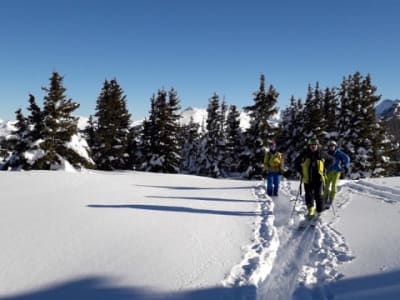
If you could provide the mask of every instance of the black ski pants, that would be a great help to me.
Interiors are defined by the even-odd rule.
[[[305,200],[307,208],[310,208],[314,206],[314,201],[315,203],[317,212],[320,213],[324,210],[324,202],[322,194],[323,188],[323,184],[322,182],[318,180],[319,181],[313,181],[306,184],[304,184],[305,192]]]

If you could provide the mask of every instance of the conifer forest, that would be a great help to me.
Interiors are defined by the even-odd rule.
[[[276,141],[279,151],[283,153],[289,176],[295,176],[293,162],[305,147],[309,138],[316,136],[323,148],[329,140],[334,139],[351,158],[351,178],[358,178],[399,175],[398,121],[395,129],[384,120],[376,116],[375,107],[380,98],[369,74],[364,76],[358,72],[343,78],[337,87],[320,87],[318,82],[305,88],[306,94],[304,99],[292,97],[288,105],[280,111],[280,121],[278,127],[269,121],[278,111],[277,105],[279,93],[272,84],[267,84],[265,76],[261,74],[259,83],[255,82],[255,92],[249,96],[249,105],[241,108],[228,103],[217,94],[210,95],[207,107],[207,117],[203,125],[192,121],[187,124],[180,123],[180,101],[177,89],[159,89],[150,97],[150,109],[148,115],[139,126],[133,126],[130,113],[127,108],[127,97],[116,79],[105,80],[94,105],[94,114],[90,116],[86,129],[78,128],[78,118],[73,115],[80,104],[67,97],[67,88],[63,86],[63,77],[53,71],[48,87],[44,87],[45,95],[40,104],[34,95],[28,95],[26,115],[19,108],[15,113],[15,130],[7,137],[0,137],[0,167],[4,170],[53,170],[66,161],[76,168],[85,168],[103,170],[136,170],[153,172],[193,174],[214,177],[258,178],[263,175],[263,158],[269,142]],[[250,118],[249,128],[240,127],[240,111],[246,112]],[[72,146],[78,140],[85,143],[84,151],[79,151]]]

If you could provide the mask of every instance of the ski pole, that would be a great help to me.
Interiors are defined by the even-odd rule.
[[[300,179],[300,182],[298,190],[296,197],[295,202],[293,206],[292,211],[290,217],[290,219],[292,219],[295,209],[298,199],[302,192],[301,190],[302,184],[302,176]]]

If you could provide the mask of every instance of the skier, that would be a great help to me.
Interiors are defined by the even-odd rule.
[[[284,169],[284,159],[283,154],[277,151],[276,142],[272,141],[269,145],[269,151],[265,153],[263,166],[266,173],[267,187],[267,194],[270,196],[278,196],[279,187],[280,183],[280,176]]]
[[[329,209],[335,197],[337,190],[337,184],[340,178],[341,172],[344,172],[344,175],[347,176],[349,172],[350,158],[347,154],[337,147],[337,143],[332,140],[328,142],[328,153],[336,159],[334,165],[327,169],[326,181],[325,182],[324,193],[325,209]]]
[[[314,138],[310,138],[308,141],[308,147],[295,159],[295,167],[297,172],[301,174],[304,185],[305,193],[305,200],[308,211],[306,219],[310,221],[314,219],[316,220],[325,208],[322,194],[322,190],[324,185],[325,173],[326,169],[331,167],[334,163],[334,159],[332,156],[321,150],[318,139]],[[313,206],[315,201],[316,207]]]

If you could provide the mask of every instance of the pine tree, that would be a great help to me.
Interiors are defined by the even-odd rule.
[[[338,136],[338,126],[337,121],[338,113],[338,103],[335,91],[332,87],[332,89],[326,88],[323,95],[323,104],[325,125],[324,127],[326,131],[326,138],[329,139],[337,140]]]
[[[338,140],[341,145],[349,152],[352,148],[351,143],[347,144],[347,141],[351,141],[352,130],[353,128],[352,124],[353,118],[353,111],[352,102],[350,98],[350,84],[352,80],[351,76],[346,77],[348,78],[343,78],[338,94],[339,109],[338,122],[338,127],[339,135]]]
[[[168,99],[166,115],[166,120],[164,128],[163,141],[164,146],[163,150],[165,154],[165,163],[163,167],[163,171],[167,173],[179,173],[181,164],[181,158],[180,154],[181,150],[181,145],[179,142],[179,137],[180,127],[179,122],[180,118],[179,109],[180,111],[179,99],[176,91],[172,88],[168,94]]]
[[[29,94],[29,104],[28,111],[30,111],[30,115],[28,116],[28,120],[32,127],[30,133],[31,140],[32,142],[36,141],[41,138],[45,127],[44,124],[44,115],[42,111],[38,105],[36,104],[35,97],[31,94]]]
[[[227,164],[227,138],[226,134],[227,120],[226,120],[228,108],[228,107],[224,98],[221,103],[219,112],[218,117],[219,128],[218,133],[217,150],[220,162],[219,164],[220,172],[222,176],[226,177],[228,176],[229,168]]]
[[[28,139],[29,133],[29,124],[28,119],[23,116],[21,108],[15,112],[16,114],[16,118],[17,122],[14,125],[16,129],[13,133],[13,137],[12,139],[14,144],[12,153],[5,164],[4,168],[8,169],[10,168],[14,170],[23,169],[27,169],[27,161],[24,155],[29,148],[30,143]]]
[[[152,167],[148,164],[151,161],[153,148],[155,148],[158,137],[158,132],[156,126],[157,111],[156,110],[156,97],[154,93],[150,99],[150,105],[149,118],[143,121],[143,126],[139,140],[138,151],[139,149],[139,170],[147,171]]]
[[[241,156],[241,170],[244,171],[244,176],[250,178],[257,175],[261,175],[263,167],[262,165],[265,152],[264,147],[267,143],[275,137],[277,129],[272,127],[269,122],[269,120],[273,115],[277,113],[276,103],[279,95],[271,84],[267,93],[265,89],[265,76],[261,74],[260,83],[260,87],[258,91],[254,93],[254,105],[245,107],[244,110],[250,115],[250,127],[246,132],[245,143],[246,147]]]
[[[186,125],[182,126],[181,130],[182,142],[181,140],[182,147],[181,149],[182,165],[181,169],[186,172],[190,174],[197,174],[197,162],[200,156],[200,135],[199,131],[200,129],[200,124],[194,122],[193,117],[191,117],[189,123]]]
[[[162,131],[166,121],[167,109],[167,92],[163,89],[158,90],[157,97],[153,96],[151,100],[151,108],[149,121],[146,121],[144,125],[144,132],[145,136],[143,141],[144,143],[142,148],[144,151],[145,157],[144,155],[145,160],[141,168],[146,171],[155,172],[163,172],[163,166],[165,159],[164,153],[162,148],[164,147],[162,139],[163,133]]]
[[[294,162],[297,157],[305,146],[304,136],[303,114],[303,105],[301,99],[296,100],[292,95],[289,106],[284,110],[283,110],[281,115],[280,134],[277,140],[278,150],[285,153],[285,165],[288,169],[293,170],[295,169]]]
[[[139,168],[140,164],[139,143],[141,131],[141,126],[133,126],[132,128],[131,126],[128,136],[127,154],[128,152],[129,154],[129,158],[127,163],[129,168],[135,170]]]
[[[156,98],[154,94],[151,100],[150,120],[144,122],[143,137],[141,147],[140,147],[143,154],[143,162],[140,169],[155,172],[176,173],[180,171],[181,160],[180,151],[180,147],[178,135],[180,131],[178,110],[180,109],[178,96],[176,91],[172,88],[168,94],[164,89],[159,89]]]
[[[380,95],[376,95],[377,88],[372,83],[370,73],[363,80],[361,84],[361,96],[363,100],[362,119],[363,117],[363,129],[362,134],[370,140],[371,150],[371,154],[369,159],[371,164],[372,174],[374,176],[388,175],[386,171],[388,169],[390,145],[389,137],[382,124],[376,117],[375,108],[381,97]]]
[[[352,162],[352,178],[376,176],[383,174],[387,168],[388,158],[388,154],[387,135],[375,115],[375,106],[381,97],[375,94],[377,89],[372,83],[369,74],[364,78],[358,71],[344,80],[343,80],[339,94],[340,95],[341,107],[339,130],[343,149],[350,155]]]
[[[69,147],[68,143],[70,142],[72,137],[78,133],[77,126],[77,118],[72,116],[72,112],[78,108],[80,105],[67,98],[65,94],[66,90],[63,86],[63,77],[54,71],[50,79],[50,87],[42,89],[48,93],[44,98],[43,121],[43,129],[39,136],[44,140],[40,145],[40,149],[43,150],[43,156],[38,159],[31,167],[35,169],[57,169],[63,163],[62,160],[66,160],[75,167],[90,166],[90,162]]]
[[[88,121],[87,125],[84,130],[84,135],[87,142],[90,148],[92,148],[95,144],[95,140],[96,132],[95,132],[97,125],[92,115],[90,115]]]
[[[219,97],[215,92],[214,95],[209,99],[209,103],[207,109],[206,132],[202,138],[201,145],[201,151],[202,155],[199,159],[198,166],[198,173],[201,175],[215,177],[215,178],[221,176],[221,166],[222,156],[220,152],[219,142],[221,138],[221,123],[220,102]]]
[[[242,131],[240,125],[240,113],[235,105],[231,105],[228,112],[227,119],[226,124],[227,122],[226,131],[226,155],[225,161],[229,172],[237,172],[239,169],[240,158],[240,154],[243,150],[242,140],[243,136]]]
[[[305,140],[306,140],[312,137],[315,137],[319,139],[320,143],[325,143],[326,141],[325,123],[323,107],[322,97],[318,81],[314,90],[313,90],[309,84],[308,91],[305,102],[303,111],[304,117],[304,135]]]
[[[97,118],[97,126],[94,131],[95,137],[92,149],[94,161],[99,169],[104,170],[129,169],[129,165],[130,155],[127,150],[128,144],[128,138],[130,127],[130,115],[126,106],[126,97],[122,89],[115,78],[111,81],[105,80],[104,84],[97,101],[95,117]]]

